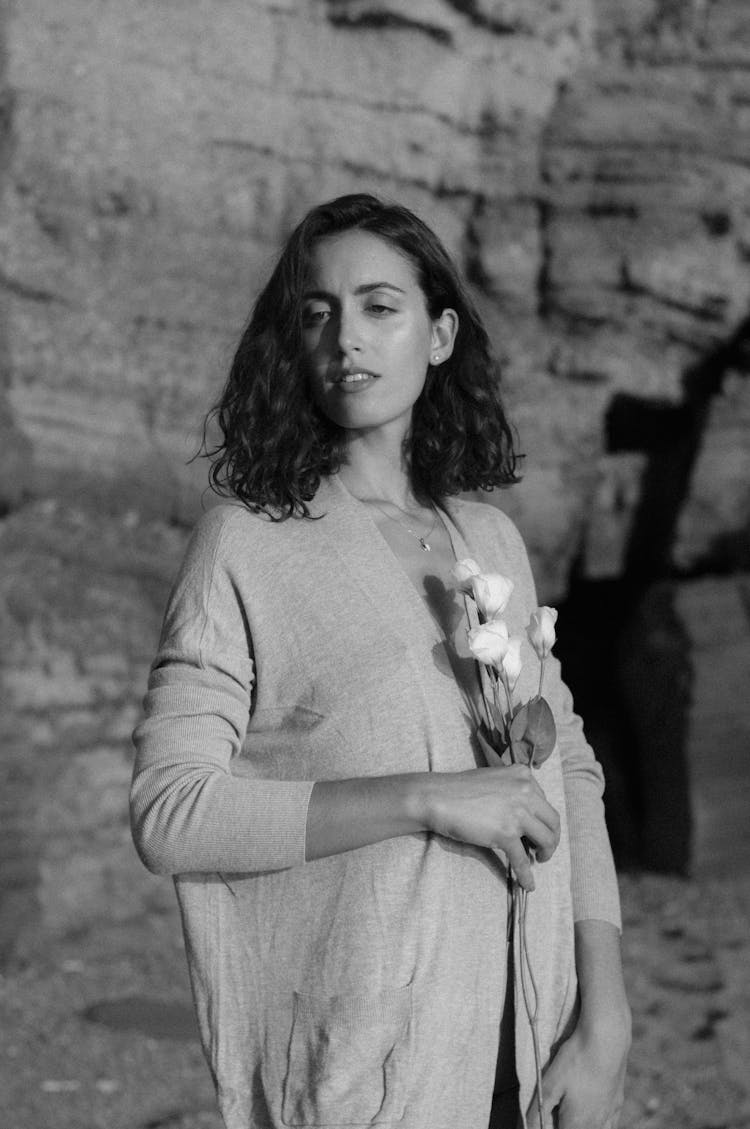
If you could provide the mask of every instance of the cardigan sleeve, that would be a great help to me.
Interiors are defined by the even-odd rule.
[[[572,695],[563,680],[559,661],[552,654],[545,665],[544,694],[550,704],[556,721],[558,745],[561,758],[570,843],[571,885],[574,920],[596,919],[606,921],[621,929],[621,917],[618,884],[603,806],[604,778],[603,771],[584,735],[582,719],[574,712]],[[503,515],[514,579],[531,611],[537,606],[536,588],[523,538],[511,521]]]
[[[307,811],[312,781],[279,781],[232,775],[229,764],[242,745],[250,713],[254,673],[248,620],[232,576],[232,563],[225,549],[225,534],[234,512],[231,507],[216,507],[198,522],[169,599],[158,654],[152,666],[142,719],[133,735],[136,753],[131,790],[131,825],[135,845],[145,865],[155,873],[170,874],[213,871],[244,872],[282,869],[304,862]]]

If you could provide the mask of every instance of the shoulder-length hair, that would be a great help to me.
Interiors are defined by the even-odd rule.
[[[336,472],[345,460],[346,431],[327,418],[311,398],[302,335],[302,295],[307,282],[312,248],[319,239],[353,229],[373,234],[393,246],[413,264],[431,319],[449,307],[457,312],[459,325],[452,356],[437,367],[430,366],[422,393],[413,408],[405,455],[416,497],[436,504],[462,491],[487,490],[517,481],[517,456],[499,392],[499,373],[485,328],[457,270],[437,236],[410,210],[366,194],[351,194],[313,208],[290,235],[270,279],[258,297],[236,351],[222,395],[206,420],[216,419],[223,438],[206,453],[213,461],[209,476],[212,487],[218,494],[236,496],[256,512],[261,510],[278,520],[292,516],[310,516],[306,503],[314,497],[322,477]]]

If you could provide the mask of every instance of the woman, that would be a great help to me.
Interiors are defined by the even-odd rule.
[[[617,887],[601,807],[602,778],[555,665],[545,688],[558,720],[559,747],[541,769],[485,766],[474,731],[481,686],[466,643],[467,605],[449,584],[455,559],[469,556],[516,582],[506,617],[519,632],[537,603],[523,545],[513,525],[494,507],[456,499],[458,492],[513,482],[515,461],[484,329],[445,251],[431,231],[407,210],[356,194],[313,209],[293,233],[242,337],[217,414],[222,433],[211,480],[235,502],[215,507],[200,519],[172,593],[137,741],[131,806],[135,841],[147,867],[175,875],[202,1038],[228,1129],[393,1124],[408,1129],[475,1129],[515,1127],[519,1109],[535,1127],[533,1046],[525,1010],[513,1005],[514,944],[508,961],[507,864],[530,894],[527,928],[540,996],[539,1037],[546,1062],[544,1098],[563,1129],[609,1129],[616,1124],[630,1027],[620,967]],[[528,650],[519,692],[531,697],[538,674]],[[535,848],[537,866],[529,863],[523,838]]]

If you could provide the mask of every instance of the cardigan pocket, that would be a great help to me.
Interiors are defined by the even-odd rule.
[[[282,1112],[283,1124],[290,1126],[383,1125],[400,1121],[404,1112],[406,1083],[410,1074],[412,990],[409,986],[365,995],[342,995],[326,998],[295,992],[291,1038],[289,1044]]]

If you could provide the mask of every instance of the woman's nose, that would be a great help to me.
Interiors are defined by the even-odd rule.
[[[345,354],[359,351],[361,347],[361,337],[355,316],[351,313],[342,310],[339,317],[338,334],[338,343],[340,351]]]

